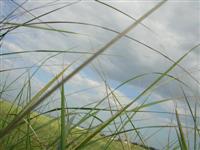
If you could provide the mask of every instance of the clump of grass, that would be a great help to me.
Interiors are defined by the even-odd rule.
[[[15,79],[11,84],[7,85],[6,80],[2,87],[0,97],[0,115],[0,149],[55,149],[57,148],[62,150],[67,149],[115,149],[135,149],[139,150],[148,149],[154,149],[146,142],[148,138],[144,138],[140,131],[144,129],[150,129],[155,128],[160,130],[166,128],[172,128],[176,130],[177,139],[172,143],[168,142],[166,146],[162,146],[168,149],[179,149],[187,150],[190,146],[187,141],[188,137],[184,134],[184,128],[192,128],[183,125],[180,118],[180,115],[176,109],[175,113],[152,111],[146,111],[142,109],[166,102],[173,100],[173,98],[159,100],[147,103],[148,96],[142,104],[132,107],[140,98],[144,97],[151,92],[160,81],[167,76],[171,81],[175,80],[181,84],[189,88],[184,82],[168,74],[176,67],[181,67],[191,78],[199,84],[199,81],[194,78],[185,68],[179,64],[185,58],[193,51],[198,48],[200,44],[196,45],[189,50],[181,57],[175,61],[154,48],[127,35],[133,29],[140,24],[144,27],[153,32],[149,27],[141,22],[163,5],[166,0],[160,2],[137,20],[126,13],[108,4],[98,1],[97,2],[111,8],[115,11],[119,12],[133,20],[133,23],[121,32],[102,26],[88,23],[64,21],[66,22],[53,21],[45,22],[41,20],[42,17],[79,2],[78,1],[67,4],[37,16],[34,16],[31,12],[22,6],[25,2],[17,6],[22,9],[27,13],[34,17],[23,23],[18,23],[7,21],[17,9],[17,8],[1,21],[1,27],[2,34],[0,35],[1,41],[13,31],[19,28],[24,27],[34,30],[45,30],[49,32],[55,32],[64,35],[66,34],[80,36],[89,36],[76,32],[54,28],[49,24],[63,23],[67,23],[91,26],[103,29],[117,34],[115,37],[106,43],[94,53],[88,52],[65,50],[37,50],[16,52],[0,53],[1,57],[6,56],[30,53],[57,53],[49,57],[41,63],[36,71],[31,76],[28,70],[28,78],[12,103],[2,99],[2,96],[14,82],[15,83],[24,73]],[[159,54],[173,63],[167,70],[162,73],[157,72],[137,75],[121,83],[113,90],[102,76],[102,79],[105,83],[106,96],[99,100],[83,107],[69,107],[66,103],[64,84],[73,79],[73,77],[100,55],[108,55],[103,53],[123,37],[130,39],[142,45]],[[41,89],[33,96],[30,94],[32,93],[31,82],[34,75],[41,67],[45,65],[46,61],[62,53],[79,54],[86,54],[91,56],[67,75],[63,76],[75,62],[66,67],[53,78]],[[125,105],[121,104],[119,98],[115,93],[116,90],[134,80],[140,79],[149,74],[159,75],[158,77],[137,96]],[[136,127],[133,117],[142,112],[145,113],[167,113],[176,116],[177,125],[165,125]],[[42,112],[36,111],[36,108],[42,104],[46,100],[61,87],[60,96],[60,107]],[[194,113],[186,94],[182,87],[183,95],[192,117],[194,124],[194,142],[193,146],[195,150],[199,148],[198,144],[198,140],[200,136],[198,127],[197,116],[197,106],[196,104]],[[141,144],[130,141],[127,132],[133,132],[140,141]],[[106,120],[101,119],[98,114],[105,111],[112,115]],[[0,73],[10,72],[19,69],[26,69],[25,68],[15,68],[0,70]],[[99,106],[108,99],[109,108],[103,108]],[[113,97],[116,107],[115,109],[110,103],[110,97]],[[26,96],[27,103],[22,107],[24,92]],[[59,116],[52,116],[47,114],[60,111]],[[80,126],[87,123],[87,128],[80,128]],[[110,133],[102,135],[107,128]],[[120,138],[122,134],[126,137],[124,139]],[[125,128],[130,124],[130,129]],[[79,117],[78,121],[74,120]],[[37,20],[40,22],[32,22]],[[32,65],[29,69],[33,67]]]

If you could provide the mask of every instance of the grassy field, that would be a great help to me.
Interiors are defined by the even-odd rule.
[[[0,149],[3,150],[7,150],[11,149],[15,150],[28,149],[39,150],[48,148],[53,150],[54,149],[59,148],[55,145],[60,145],[58,144],[54,145],[53,142],[55,142],[57,138],[60,139],[60,122],[59,118],[54,118],[49,116],[41,115],[38,116],[38,113],[34,112],[30,114],[30,118],[34,118],[35,119],[30,119],[30,121],[26,120],[22,121],[22,125],[14,130],[12,134],[10,134],[1,142]],[[15,114],[21,110],[21,108],[16,106],[11,103],[7,101],[1,100],[0,103],[0,124],[1,128],[7,124],[4,120],[8,121],[12,119]],[[100,150],[105,149],[106,144],[109,140],[109,138],[103,137],[101,135],[97,135],[89,144],[89,145],[81,149],[90,150]],[[82,138],[81,137],[78,141],[77,138],[81,135],[86,135],[88,131],[78,127],[74,129],[73,129],[66,139],[66,145],[70,144],[72,146],[76,145],[78,142],[82,140]],[[116,140],[115,140],[109,145],[108,149],[116,150],[127,149],[142,150],[147,149],[124,141],[120,142]],[[70,145],[69,148],[70,150]]]

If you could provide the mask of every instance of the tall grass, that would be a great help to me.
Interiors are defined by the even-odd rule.
[[[192,147],[196,150],[200,148],[199,141],[200,137],[197,112],[198,108],[198,102],[197,100],[194,110],[184,89],[186,87],[189,91],[191,87],[183,81],[169,74],[172,71],[177,67],[181,68],[192,79],[199,85],[199,81],[186,69],[180,64],[189,54],[199,48],[200,44],[195,45],[190,49],[176,61],[172,59],[158,50],[128,35],[127,34],[140,24],[154,34],[154,31],[142,22],[163,5],[167,0],[161,1],[138,19],[136,19],[128,14],[112,6],[98,0],[94,0],[99,4],[106,6],[126,16],[134,21],[131,25],[126,28],[121,32],[110,28],[94,24],[81,22],[59,21],[43,21],[42,17],[49,15],[57,11],[80,2],[78,1],[67,3],[63,2],[63,5],[40,15],[36,16],[29,10],[23,7],[26,2],[20,4],[14,2],[18,7],[1,20],[0,26],[1,30],[0,39],[2,44],[5,37],[14,31],[19,28],[25,27],[34,30],[40,30],[48,32],[55,32],[61,34],[65,37],[72,35],[87,37],[89,35],[71,31],[58,29],[50,25],[55,24],[63,23],[70,24],[78,24],[84,26],[90,26],[108,31],[117,35],[94,52],[73,51],[74,48],[63,50],[56,50],[42,49],[26,51],[1,53],[0,57],[24,55],[25,54],[56,53],[45,59],[42,59],[41,63],[36,64],[32,66],[26,67],[0,69],[1,75],[23,69],[28,69],[8,84],[7,79],[1,81],[0,102],[0,149],[62,149],[121,149],[153,149],[147,141],[151,136],[145,137],[142,130],[158,129],[150,135],[154,136],[163,129],[170,129],[169,132],[175,133],[177,137],[173,140],[168,140],[167,145],[163,145],[163,149],[179,149],[186,150],[190,148],[192,143]],[[162,73],[158,72],[140,74],[132,77],[120,83],[116,88],[112,89],[107,81],[105,76],[100,73],[96,70],[105,84],[106,96],[82,107],[74,107],[68,106],[66,101],[67,96],[64,84],[68,82],[83,69],[90,64],[101,55],[111,56],[104,52],[124,37],[131,40],[155,52],[172,63],[172,65]],[[90,55],[87,59],[76,67],[77,60],[66,66],[36,93],[32,96],[32,79],[42,66],[43,68],[46,62],[61,54],[69,54]],[[149,75],[155,75],[157,78],[127,104],[121,104],[119,96],[115,93],[119,88],[124,86],[133,81],[140,79]],[[177,98],[159,99],[152,102],[148,102],[150,96],[155,89],[167,83],[168,81],[158,85],[166,76],[170,81],[178,82],[181,86],[182,96]],[[192,127],[183,124],[182,117],[189,115],[180,114],[176,108],[174,112],[168,112],[153,110],[144,110],[155,105],[164,104],[168,102],[173,102],[173,99],[184,99],[190,113],[194,126]],[[152,113],[172,115],[176,120],[176,124],[156,125],[142,126],[138,127],[134,119],[135,116],[142,113]],[[24,83],[22,87],[16,95],[14,99],[4,99],[3,95],[25,74],[28,74],[28,78],[24,79]],[[26,13],[34,17],[22,23],[14,22],[10,19],[20,7]],[[48,109],[45,102],[51,99],[53,94],[60,89],[59,108]],[[190,140],[185,131],[188,130],[192,131],[194,140]],[[139,139],[139,142],[131,141],[128,133],[133,133],[135,139]],[[109,114],[107,119],[103,119],[98,115],[105,112]],[[135,106],[140,98],[144,98],[144,100],[140,105]],[[102,104],[107,101],[108,107],[102,108]],[[31,74],[30,71],[35,66],[38,68]],[[89,89],[84,89],[71,94],[78,94],[83,91]],[[37,111],[38,107],[46,109],[43,111]],[[46,6],[42,6],[34,9],[40,9]],[[111,104],[111,99],[113,99],[114,104]],[[55,4],[51,1],[50,6]],[[67,76],[65,72],[69,72]]]

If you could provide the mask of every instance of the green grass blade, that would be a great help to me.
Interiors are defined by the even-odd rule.
[[[122,11],[116,8],[101,1],[97,0],[94,0],[97,2],[109,7],[112,8],[112,9],[117,11],[131,19],[135,21],[137,21],[137,19]],[[155,33],[155,32],[143,23],[141,22],[140,24],[150,31],[154,33]]]
[[[6,128],[0,131],[0,138],[1,138],[6,135],[6,134],[12,130],[17,127],[17,122],[18,124],[20,120],[31,111],[27,112],[27,110],[28,110],[36,103],[37,103],[38,98],[46,92],[51,85],[55,82],[56,82],[58,78],[60,78],[69,67],[68,65],[65,69],[64,69],[56,76],[45,85],[35,96],[34,95],[30,102],[26,105],[24,109],[22,109],[20,113],[15,117],[13,121],[9,124],[8,125]]]
[[[93,60],[107,49],[120,39],[125,35],[132,29],[135,27],[142,21],[157,9],[164,3],[167,1],[165,0],[161,2],[152,9],[145,14],[141,17],[137,21],[132,24],[127,28],[115,37],[101,48],[93,55],[90,57],[70,74],[61,81],[63,82],[60,82],[56,85],[50,90],[40,98],[38,100],[35,104],[30,106],[32,107],[27,107],[23,113],[19,116],[10,124],[4,130],[0,132],[0,138],[4,137],[7,133],[9,131],[13,129],[14,128],[14,124],[22,119],[25,115],[26,114],[32,110],[48,97],[56,90],[65,82],[69,80],[70,79],[81,70],[86,66]],[[25,24],[29,22],[24,23]]]
[[[65,100],[64,89],[64,85],[62,85],[61,90],[61,137],[60,142],[61,146],[60,144],[61,150],[65,150],[65,146],[66,138],[65,139],[66,135],[65,122]]]
[[[87,137],[76,147],[74,148],[77,149],[84,145],[85,144],[96,135],[102,130],[106,127],[115,119],[119,116],[130,106],[137,100],[141,97],[146,93],[155,85],[164,77],[182,60],[192,51],[198,47],[200,46],[200,44],[197,45],[192,48],[187,52],[177,61],[158,78],[149,86],[140,94],[130,103],[124,107],[124,108],[117,112],[114,116],[109,119],[91,134]]]
[[[82,22],[78,22],[64,21],[50,21],[46,22],[39,22],[29,23],[29,25],[40,24],[52,24],[50,23],[54,24],[57,23],[55,24],[63,23],[72,24],[76,24],[90,26],[99,28],[115,33],[119,34],[120,32],[117,31],[113,29],[106,27],[94,24],[86,23]],[[157,53],[165,58],[170,61],[174,63],[176,62],[168,56],[164,54],[157,49],[156,49],[151,46],[132,37],[127,35],[123,35],[127,38],[144,46],[145,47],[149,48],[148,49],[153,51]],[[179,67],[191,77],[191,79],[192,79],[197,83],[200,85],[199,79],[198,81],[192,74],[179,64],[176,65]]]
[[[73,2],[62,6],[47,12],[33,18],[27,21],[22,24],[14,26],[12,29],[8,30],[4,33],[0,35],[0,40],[1,42],[3,38],[10,32],[22,26],[22,25],[26,25],[26,24],[38,19],[42,17],[57,11],[69,6],[70,6],[79,2],[81,1],[79,0],[74,2]]]
[[[35,29],[39,29],[44,30],[57,32],[64,33],[72,34],[77,35],[85,35],[80,33],[64,30],[59,29],[44,27],[40,26],[36,26],[27,24],[19,23],[5,23],[3,24],[9,25],[13,25],[23,27],[31,28]]]
[[[131,105],[132,105],[132,103],[138,99],[152,87],[166,75],[164,74],[166,74],[175,67],[178,62],[183,59],[183,58],[181,59],[175,64],[171,67],[161,76],[153,83],[143,92],[137,97],[136,98],[135,100],[123,108],[112,117],[103,124],[91,134],[82,141],[79,145],[74,148],[77,149],[84,145],[85,144],[89,141],[97,134],[103,129],[111,122],[116,118],[121,115],[124,111],[125,110]],[[137,22],[133,24],[128,28],[124,31],[124,34],[134,27],[138,24],[144,19],[157,9],[163,4],[167,1],[163,1],[161,2],[157,5],[154,7],[139,19],[138,20]]]
[[[185,138],[183,131],[183,130],[179,117],[177,110],[175,110],[176,114],[177,124],[178,124],[179,134],[177,132],[179,141],[181,144],[182,145],[180,145],[182,150],[188,150]]]

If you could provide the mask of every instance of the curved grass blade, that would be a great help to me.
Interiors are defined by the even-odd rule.
[[[21,54],[32,53],[64,53],[79,54],[94,54],[93,52],[81,51],[71,51],[69,50],[71,49],[75,49],[73,48],[72,48],[65,50],[31,50],[16,52],[10,52],[4,53],[0,53],[0,56],[13,55]],[[118,55],[106,54],[105,53],[100,55],[116,56]]]
[[[112,9],[117,11],[131,19],[135,21],[137,21],[137,19],[122,11],[116,8],[101,1],[97,0],[94,0],[97,2],[109,7],[112,8]],[[150,31],[154,33],[155,32],[143,23],[140,23],[141,25]]]
[[[21,23],[3,23],[5,24],[18,26],[22,27],[26,27],[35,29],[39,29],[44,30],[57,32],[64,33],[72,34],[79,35],[85,35],[87,34],[83,34],[75,32],[64,30],[52,28],[44,27],[40,26],[28,25]]]
[[[60,23],[76,24],[91,26],[96,27],[106,30],[107,30],[111,32],[119,34],[120,32],[117,31],[113,29],[106,27],[94,24],[87,23],[81,22],[64,21],[63,21],[50,21],[46,22],[34,23],[29,23],[30,25],[35,24],[40,24],[44,23],[47,24],[51,23],[49,24],[54,23],[52,24],[57,23],[55,24]],[[168,56],[164,54],[158,50],[154,48],[153,47],[146,44],[145,43],[138,40],[130,36],[126,35],[123,36],[125,37],[144,46],[148,48],[148,49],[153,51],[157,53],[165,58],[170,61],[174,63],[176,62]],[[199,79],[198,81],[190,72],[189,72],[183,67],[179,64],[176,65],[179,67],[191,77],[194,81],[200,85]]]
[[[28,23],[38,19],[42,17],[52,13],[61,9],[66,8],[64,7],[70,6],[79,2],[80,0],[73,2],[69,4],[64,5],[60,7],[47,12],[35,17],[34,18],[27,21],[22,24],[24,25]],[[21,27],[21,25],[17,25],[15,26],[9,30],[8,30],[4,33],[0,35],[0,41],[2,41],[5,36],[10,32],[20,27]]]
[[[200,46],[200,44],[197,45],[192,48],[187,52],[179,59],[169,68],[158,78],[140,94],[131,102],[123,108],[116,113],[116,114],[106,121],[98,128],[91,134],[87,137],[76,147],[74,148],[77,149],[84,145],[89,141],[102,130],[106,127],[115,119],[119,116],[130,106],[141,97],[146,93],[155,85],[164,77],[165,77],[167,73],[168,73],[182,60],[192,51],[198,47]]]
[[[0,131],[0,137],[2,137],[9,132],[11,132],[9,131],[14,129],[12,128],[16,128],[18,123],[19,123],[19,122],[24,116],[28,114],[27,111],[29,109],[36,103],[38,98],[46,92],[51,85],[61,77],[64,73],[71,65],[68,66],[64,68],[66,69],[64,69],[56,76],[43,87],[31,100],[25,107],[14,119],[6,128]]]
[[[182,150],[188,150],[185,138],[183,131],[183,130],[179,117],[177,110],[178,109],[175,110],[176,114],[176,118],[178,126],[179,132],[179,134],[177,130],[177,134],[179,141],[181,149]]]
[[[13,122],[15,124],[19,122],[23,117],[37,106],[48,97],[57,89],[65,82],[69,80],[70,79],[81,70],[86,66],[98,56],[120,39],[125,35],[132,29],[135,27],[147,17],[157,9],[163,4],[167,1],[165,0],[164,0],[154,7],[149,11],[145,14],[123,31],[106,44],[95,53],[95,54],[90,57],[83,63],[77,68],[73,71],[66,77],[64,78],[62,82],[60,82],[56,85],[50,90],[45,94],[38,99],[34,104],[29,107],[27,107],[27,109],[18,115],[15,120],[8,125],[5,129],[0,132],[0,138],[4,137],[7,133],[9,131],[13,130],[14,128]],[[32,21],[33,19],[23,23],[25,24]],[[41,17],[47,14],[47,13],[44,14],[37,17]],[[52,11],[48,12],[49,13]],[[15,26],[18,27],[20,26]]]

